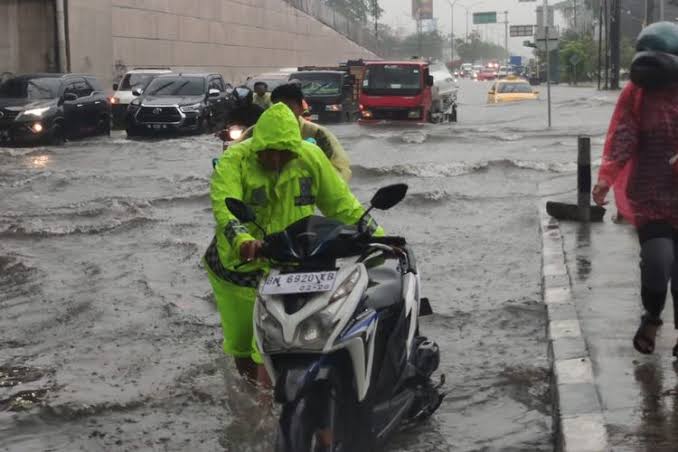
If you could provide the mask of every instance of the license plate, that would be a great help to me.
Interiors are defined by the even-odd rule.
[[[163,127],[163,126],[158,124],[154,124],[156,125],[153,125],[153,129],[157,129],[156,130],[164,128]]]
[[[287,274],[281,274],[273,276],[269,276],[265,281],[261,291],[265,295],[278,295],[302,293],[323,292],[331,291],[335,286],[337,271],[327,271],[325,272],[299,273]]]
[[[313,114],[309,116],[312,121],[317,121],[319,119],[319,115],[317,114]]]

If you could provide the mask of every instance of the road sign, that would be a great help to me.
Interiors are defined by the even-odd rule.
[[[510,37],[519,37],[534,36],[534,25],[510,25]]]
[[[574,66],[578,65],[581,61],[581,57],[577,54],[573,54],[570,59],[569,61],[572,66]]]
[[[473,13],[473,24],[493,24],[497,23],[497,12],[482,12],[478,13]]]
[[[524,40],[526,41],[523,41],[523,46],[532,48],[536,48],[538,46],[532,42],[528,40]]]
[[[558,48],[559,40],[558,38],[552,38],[548,40],[548,47],[550,51],[554,51]],[[536,39],[536,48],[542,51],[546,51],[546,40],[542,38],[540,39]]]

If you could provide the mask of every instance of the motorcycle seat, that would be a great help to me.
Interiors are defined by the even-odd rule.
[[[367,308],[371,308],[377,310],[382,310],[398,304],[402,301],[402,277],[399,271],[395,268],[387,266],[381,266],[369,270],[370,283],[366,292],[366,297],[365,304]]]

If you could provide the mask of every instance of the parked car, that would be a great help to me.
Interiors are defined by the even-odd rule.
[[[133,89],[138,88],[143,92],[153,79],[160,75],[173,73],[169,68],[159,69],[143,69],[139,68],[127,72],[123,77],[119,83],[112,84],[114,93],[110,100],[112,111],[114,128],[124,128],[127,109],[130,103],[135,97],[132,93]]]
[[[172,74],[158,76],[151,82],[143,93],[138,89],[134,89],[133,93],[137,98],[130,103],[127,114],[127,133],[129,137],[165,132],[183,132],[206,133],[224,126],[229,112],[233,105],[231,93],[233,87],[225,82],[220,74]]]
[[[95,77],[89,75],[67,74],[29,74],[11,78],[0,85],[0,143],[13,144],[38,144],[42,143],[61,144],[67,139],[98,134],[110,134],[111,120],[111,108],[103,89]]]

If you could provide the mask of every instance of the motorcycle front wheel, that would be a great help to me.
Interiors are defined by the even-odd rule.
[[[354,395],[345,393],[341,387],[333,386],[320,386],[309,392],[294,402],[290,402],[284,405],[280,416],[278,433],[276,441],[276,452],[361,452],[367,449],[362,443],[366,432],[362,431],[366,424],[359,421],[357,402]]]

